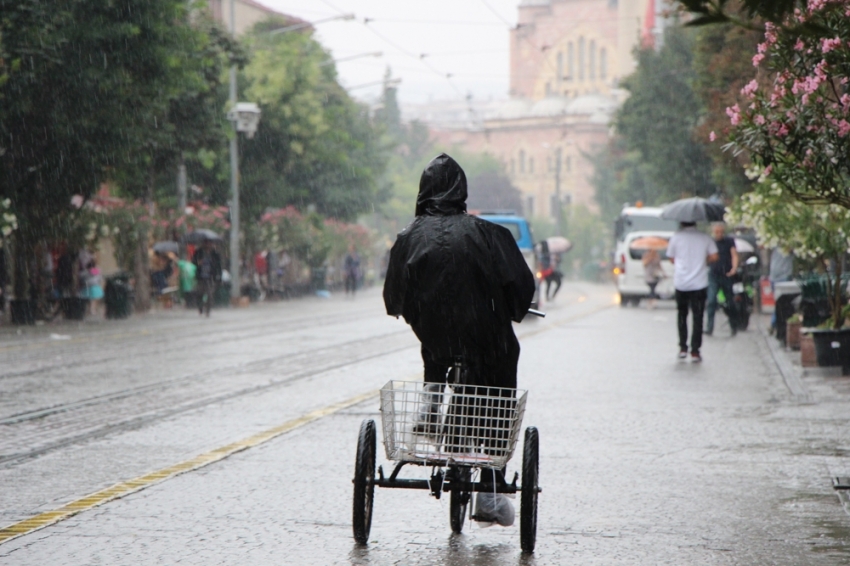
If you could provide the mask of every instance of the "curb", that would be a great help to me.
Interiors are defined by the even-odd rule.
[[[806,387],[802,379],[803,372],[794,367],[786,355],[786,351],[779,345],[778,341],[768,334],[762,323],[761,317],[757,318],[759,331],[763,338],[780,373],[787,388],[797,401],[804,402],[811,402],[812,398],[811,394]]]

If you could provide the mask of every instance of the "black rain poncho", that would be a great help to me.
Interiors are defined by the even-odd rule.
[[[403,316],[421,341],[426,381],[444,381],[447,368],[457,356],[463,356],[470,367],[470,384],[515,388],[519,347],[510,321],[521,322],[529,307],[535,290],[534,279],[511,233],[504,227],[466,214],[467,183],[463,170],[451,157],[442,153],[429,163],[421,177],[415,220],[399,234],[391,251],[383,294],[388,315]]]

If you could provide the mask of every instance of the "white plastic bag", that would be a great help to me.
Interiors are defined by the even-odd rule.
[[[482,523],[497,523],[502,526],[508,527],[514,523],[515,515],[515,511],[513,506],[509,499],[503,494],[488,492],[479,492],[476,497],[475,518]]]

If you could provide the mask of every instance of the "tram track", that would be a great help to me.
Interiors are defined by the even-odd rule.
[[[96,333],[68,340],[48,340],[36,342],[33,346],[41,346],[42,350],[48,348],[50,356],[59,357],[78,354],[80,343],[109,339],[113,340],[127,339],[131,347],[140,355],[155,350],[157,354],[165,354],[185,348],[185,341],[196,343],[207,343],[216,342],[218,338],[225,337],[231,341],[241,341],[269,335],[270,333],[283,335],[293,333],[300,333],[311,328],[320,327],[330,323],[344,323],[358,320],[367,311],[290,319],[262,321],[271,324],[286,324],[285,328],[265,326],[249,333],[244,332],[258,326],[257,320],[239,325],[221,326],[211,329],[194,324],[163,328],[147,328],[137,332],[102,336]],[[122,354],[92,358],[90,350],[85,351],[85,359],[75,360],[65,360],[48,365],[16,371],[7,371],[0,373],[0,380],[34,375],[52,370],[73,368],[82,365],[92,367],[98,364],[108,363],[131,355],[126,348],[110,348],[110,350],[120,349]],[[34,351],[30,347],[23,357],[5,353],[3,367],[11,368],[18,364],[24,364],[44,360],[45,351]],[[14,349],[14,346],[0,347],[0,351]],[[162,337],[157,337],[156,330],[162,330]],[[144,336],[148,340],[138,340]],[[175,333],[179,339],[175,341]]]
[[[137,429],[168,418],[230,400],[282,387],[300,380],[419,346],[407,328],[401,330],[314,347],[224,366],[211,367],[179,376],[53,405],[40,407],[0,418],[0,466],[6,468],[51,452],[121,432]],[[328,319],[343,324],[360,317],[360,311],[348,316],[312,317],[309,327],[298,327],[296,320],[284,320],[286,329],[280,331],[281,339],[287,334],[302,334],[327,324]],[[587,312],[564,317],[557,316],[545,323],[519,327],[518,334],[521,340],[591,313]],[[268,327],[249,336],[269,335]],[[186,347],[185,343],[172,344],[172,351]],[[267,321],[256,321],[245,330]],[[164,342],[175,342],[165,337]],[[58,367],[67,369],[67,363]]]
[[[130,388],[104,395],[18,414],[0,420],[0,465],[5,467],[46,454],[53,451],[119,432],[131,430],[171,417],[219,403],[285,386],[303,379],[415,347],[406,331],[399,331],[281,356],[273,356],[225,368],[218,368],[134,388]],[[217,375],[232,375],[251,373],[255,377],[235,388],[222,387],[211,394],[200,395],[196,387],[186,386],[190,384],[210,389],[211,384],[208,379]],[[265,372],[285,362],[289,369],[283,372],[285,376],[270,380]],[[150,396],[153,407],[146,406],[139,397]],[[126,412],[128,405],[139,408],[135,414]],[[108,406],[110,410],[102,412],[102,406]],[[32,426],[37,421],[39,426]]]

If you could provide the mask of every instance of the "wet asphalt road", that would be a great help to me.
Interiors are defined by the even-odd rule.
[[[450,535],[447,498],[437,501],[418,491],[377,489],[370,545],[360,549],[351,539],[351,480],[357,431],[362,418],[379,418],[376,398],[318,420],[264,444],[0,545],[0,563],[15,564],[840,564],[850,563],[850,519],[830,486],[831,476],[850,475],[850,393],[843,378],[806,377],[807,397],[790,394],[757,327],[731,340],[723,323],[703,347],[703,365],[676,360],[675,313],[668,304],[653,311],[612,306],[613,287],[568,284],[544,321],[528,321],[516,327],[522,344],[519,385],[530,390],[525,424],[539,427],[541,438],[541,493],[537,553],[532,557],[520,555],[518,527],[481,529],[469,524],[461,536]],[[390,379],[415,379],[419,370],[417,342],[403,323],[383,315],[378,290],[370,290],[353,301],[311,299],[259,308],[215,312],[209,321],[181,311],[120,322],[0,332],[0,519],[5,525],[57,507],[112,484],[160,469],[380,386]],[[520,457],[508,464],[510,474],[519,467]],[[378,463],[390,467],[380,448]]]

